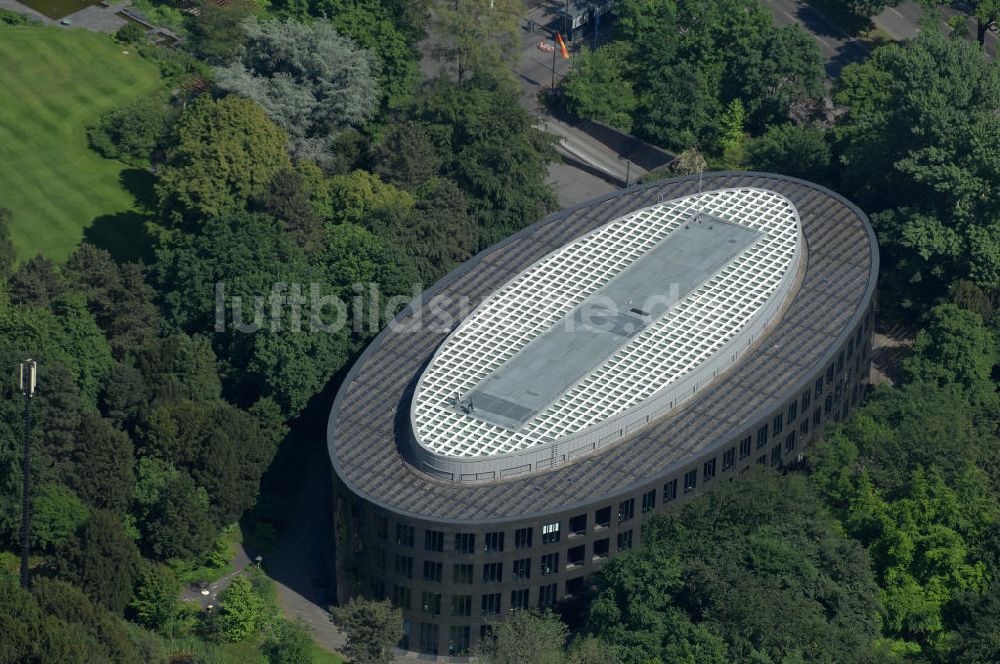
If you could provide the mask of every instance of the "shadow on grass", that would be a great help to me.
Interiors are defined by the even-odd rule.
[[[84,240],[111,253],[117,261],[142,261],[147,264],[151,263],[153,256],[151,240],[144,226],[145,221],[150,217],[146,214],[134,210],[99,216],[84,230]]]
[[[110,252],[114,258],[120,261],[142,261],[149,264],[153,258],[151,239],[145,228],[145,221],[151,217],[155,208],[154,176],[147,170],[136,168],[129,168],[121,172],[119,179],[123,188],[133,196],[135,203],[132,210],[99,216],[84,231],[84,240]]]
[[[139,168],[124,169],[120,174],[119,179],[121,186],[134,197],[137,208],[150,212],[154,211],[156,207],[156,200],[154,188],[155,176],[147,170]]]

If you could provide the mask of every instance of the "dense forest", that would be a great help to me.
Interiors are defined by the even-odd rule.
[[[394,312],[348,308],[346,324],[319,334],[303,330],[290,303],[292,297],[371,297],[356,285],[378,284],[381,297],[413,295],[413,284],[429,284],[474,253],[555,209],[555,196],[544,182],[554,143],[520,104],[521,87],[507,69],[517,25],[466,0],[432,13],[428,2],[324,0],[205,4],[196,17],[143,0],[150,17],[178,23],[186,49],[137,46],[161,71],[163,90],[114,109],[89,128],[92,149],[148,173],[148,217],[135,255],[118,256],[85,241],[65,262],[16,256],[6,233],[10,215],[0,212],[0,356],[11,371],[27,356],[39,360],[39,388],[32,405],[32,588],[18,588],[23,400],[11,375],[0,389],[0,662],[310,661],[307,628],[281,617],[266,575],[238,576],[212,613],[179,601],[182,586],[224,574],[247,511],[255,509],[251,536],[271,537],[280,520],[258,501],[261,482],[276,456],[300,443],[287,435],[306,409]],[[878,386],[850,420],[826,432],[802,467],[759,473],[648,520],[643,545],[612,560],[597,577],[586,601],[560,617],[523,612],[498,625],[483,647],[486,661],[603,663],[1000,662],[1000,216],[991,194],[1000,187],[1000,70],[976,44],[926,28],[915,40],[879,47],[863,62],[847,66],[828,93],[820,53],[800,28],[777,28],[757,0],[620,0],[611,42],[576,56],[556,103],[720,168],[751,168],[804,177],[834,187],[870,213],[882,249],[881,318],[917,332],[896,386]],[[435,52],[444,72],[431,80],[420,75],[418,44],[429,32],[446,36]],[[219,317],[217,283],[248,306]],[[127,44],[142,37],[125,29],[115,37]]]

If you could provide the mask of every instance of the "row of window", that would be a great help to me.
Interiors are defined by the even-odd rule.
[[[420,604],[417,609],[429,615],[436,616],[441,615],[446,609],[449,615],[457,617],[470,617],[474,615],[487,618],[501,614],[501,592],[480,594],[477,610],[473,594],[459,594],[448,596],[449,602],[445,602],[445,594],[426,591],[421,593]],[[549,583],[538,587],[536,605],[539,609],[553,607],[561,597],[558,593],[558,583]],[[391,600],[394,606],[408,610],[413,609],[413,594],[411,588],[398,584],[393,586]],[[509,610],[531,609],[529,588],[510,590]],[[584,589],[584,577],[580,576],[566,581],[564,596],[574,596]]]
[[[477,581],[476,565],[469,563],[453,563],[451,579],[454,584],[472,584]],[[490,562],[480,565],[481,574],[478,578],[483,583],[500,583],[504,581],[504,562]],[[422,564],[422,580],[440,584],[443,580],[444,562],[425,560]],[[550,552],[542,555],[539,560],[538,575],[545,576],[557,573],[560,569],[560,552]],[[532,574],[532,558],[524,558],[511,561],[511,580],[529,580]],[[410,556],[395,554],[393,568],[397,575],[412,579],[414,574],[414,560]],[[581,545],[568,549],[566,560],[567,569],[585,565],[586,545]],[[592,559],[599,560],[607,558],[610,551],[610,538],[603,538],[592,543]],[[617,533],[617,549],[621,551],[632,547],[632,530]]]

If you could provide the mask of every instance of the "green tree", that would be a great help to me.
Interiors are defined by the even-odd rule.
[[[978,314],[965,310],[954,304],[942,304],[930,310],[925,317],[925,327],[918,332],[913,347],[914,354],[904,360],[903,367],[908,379],[912,381],[933,381],[941,384],[956,383],[967,387],[989,381],[993,368],[998,360],[994,334],[986,327]]]
[[[225,67],[215,69],[214,78],[218,88],[252,100],[261,106],[271,119],[291,136],[291,150],[296,157],[324,161],[330,149],[332,136],[350,126],[362,124],[373,116],[378,107],[380,92],[375,80],[378,64],[374,56],[337,32],[329,22],[306,24],[290,21],[260,21],[251,17],[242,24],[246,37],[245,54]]]
[[[80,586],[90,598],[120,615],[131,599],[134,579],[137,573],[140,558],[134,543],[125,530],[120,517],[104,510],[93,510],[80,532],[78,544],[74,543],[67,544],[60,556],[60,563],[66,567],[61,574],[68,580]]]
[[[137,44],[145,41],[146,31],[142,27],[135,23],[127,22],[114,33],[115,39],[122,43],[127,45],[132,44]]]
[[[222,5],[209,2],[202,2],[198,14],[191,23],[191,41],[196,55],[204,61],[214,65],[222,65],[228,63],[244,46],[246,36],[241,24],[254,13],[255,7],[252,1],[240,0]]]
[[[914,40],[878,48],[866,62],[844,67],[834,101],[845,110],[834,129],[844,188],[871,212],[882,249],[894,270],[888,276],[888,286],[905,301],[916,295],[925,303],[942,294],[945,287],[955,279],[970,279],[983,287],[993,287],[998,273],[997,214],[988,194],[1000,185],[1000,158],[992,147],[1000,138],[1000,121],[993,112],[1000,100],[1000,73],[978,46],[961,39],[948,39],[934,30],[925,30]]]
[[[504,77],[478,75],[462,85],[440,78],[429,83],[420,93],[418,116],[425,124],[438,153],[444,160],[443,172],[458,184],[469,200],[471,214],[480,228],[480,247],[489,246],[556,208],[556,201],[545,180],[549,162],[554,159],[553,138],[534,127],[534,120],[519,103],[520,89]]]
[[[250,199],[260,196],[276,173],[291,166],[286,151],[287,133],[275,125],[260,107],[252,101],[235,96],[225,97],[216,101],[206,95],[200,97],[187,107],[178,122],[174,144],[167,152],[166,162],[159,171],[155,188],[161,210],[175,221],[185,220],[192,223],[242,209]]]
[[[139,574],[134,597],[130,605],[139,623],[163,634],[171,634],[176,625],[180,613],[178,603],[181,584],[173,570],[166,566],[148,562]]]
[[[524,9],[524,0],[497,0],[487,3],[476,0],[448,0],[436,5],[433,12],[432,33],[443,39],[434,45],[433,52],[438,59],[453,64],[458,81],[462,82],[469,75],[483,68],[504,68],[516,62],[519,47],[518,20]]]
[[[822,129],[789,123],[769,127],[762,135],[749,141],[747,148],[747,159],[749,167],[754,170],[779,173],[819,182],[828,182],[831,159],[831,151]]]
[[[264,643],[263,649],[268,658],[269,664],[310,664],[314,661],[313,652],[314,647],[308,626],[301,619],[294,622],[282,619],[269,634]]]
[[[94,413],[85,413],[81,419],[77,437],[78,445],[73,456],[75,467],[70,479],[71,484],[81,497],[91,505],[124,516],[134,494],[135,480],[133,472],[135,460],[133,444],[128,435],[114,428],[109,421]]]
[[[205,554],[212,542],[214,527],[210,514],[208,496],[205,490],[195,484],[191,477],[161,461],[143,457],[137,465],[137,491],[136,495],[138,526],[145,552],[156,560],[178,559],[191,561],[199,558]]]
[[[61,647],[68,646],[82,655],[79,662],[93,662],[97,657],[102,661],[127,664],[138,661],[138,655],[130,639],[124,622],[105,607],[95,603],[80,589],[63,581],[39,577],[34,581],[31,591],[39,607],[46,617],[46,627],[53,625],[53,621],[61,621],[72,628],[70,632],[84,637],[81,644],[68,644],[62,639],[52,639],[48,642],[54,645],[62,641]],[[47,657],[43,657],[43,661],[71,661],[59,658],[51,649]]]
[[[387,600],[378,602],[361,598],[352,598],[345,606],[331,608],[331,619],[346,633],[347,643],[344,652],[353,664],[389,664],[394,661],[393,649],[403,635],[402,613]]]
[[[824,76],[821,56],[813,40],[797,26],[776,28],[768,9],[753,0],[719,0],[662,1],[626,0],[616,4],[616,38],[628,44],[627,50],[643,60],[629,78],[638,101],[633,123],[638,134],[668,148],[680,150],[696,144],[716,146],[720,141],[720,122],[727,104],[739,98],[747,113],[747,129],[754,135],[768,126],[792,119],[801,120],[810,117],[822,101]]]
[[[244,575],[235,576],[220,597],[222,603],[221,612],[221,618],[223,633],[226,638],[231,641],[240,641],[258,632],[263,626],[264,603],[249,580]]]
[[[426,128],[417,123],[411,121],[390,125],[381,141],[374,149],[374,173],[384,181],[406,190],[412,192],[437,175],[442,163],[441,159],[436,153]]]
[[[574,59],[571,70],[561,82],[560,87],[569,110],[582,117],[604,123],[624,132],[630,132],[632,125],[632,115],[638,104],[630,82],[623,77],[623,73],[629,66],[628,61],[634,58],[634,53],[627,42],[614,42],[592,51],[586,50]]]
[[[8,283],[8,291],[11,301],[16,304],[30,304],[46,306],[55,298],[64,292],[65,285],[52,260],[37,254],[36,256],[20,264]]]
[[[262,203],[262,209],[279,222],[287,233],[291,234],[297,244],[308,254],[318,250],[323,240],[323,217],[316,199],[319,195],[305,170],[312,166],[307,162],[301,162],[296,169],[285,170],[276,174],[270,183]]]
[[[136,263],[117,264],[108,252],[85,242],[72,253],[62,268],[62,273],[71,288],[85,296],[88,307],[93,314],[98,325],[103,330],[115,356],[120,358],[142,346],[158,332],[161,317],[155,304],[156,294],[146,280],[145,267]]]
[[[329,236],[323,239],[326,246],[310,260],[275,220],[265,215],[244,213],[211,220],[204,224],[201,235],[176,234],[157,248],[157,280],[165,293],[164,302],[168,320],[179,327],[197,332],[216,327],[216,284],[224,284],[225,309],[224,330],[211,336],[214,349],[223,362],[230,393],[239,403],[250,404],[262,396],[272,396],[287,413],[298,413],[347,359],[348,330],[342,326],[320,334],[312,332],[314,310],[299,303],[297,318],[293,307],[278,302],[277,315],[272,317],[274,298],[294,297],[307,303],[312,300],[311,283],[349,290],[351,282],[330,281],[324,272],[343,262],[356,260],[343,245],[344,253],[332,250]],[[333,323],[329,306],[321,322]],[[376,274],[367,274],[357,284],[375,280]]]
[[[515,611],[508,618],[490,624],[490,636],[481,640],[478,655],[485,664],[517,664],[523,662],[530,662],[540,664],[560,664],[565,661],[563,646],[568,634],[567,626],[553,612]]]
[[[87,129],[90,146],[106,158],[119,159],[127,163],[142,167],[148,166],[156,153],[164,148],[168,140],[170,128],[179,114],[163,95],[153,94],[144,96],[108,112],[100,118],[99,122]],[[136,24],[128,23],[126,27],[132,26],[141,30]]]
[[[42,615],[37,603],[29,593],[18,586],[15,578],[0,575],[0,627],[4,636],[0,641],[0,661],[4,664],[22,664],[28,656],[33,659],[38,657],[42,635]]]
[[[805,661],[838,663],[871,661],[878,630],[879,595],[864,551],[858,543],[847,539],[801,475],[776,476],[760,470],[739,483],[724,485],[668,513],[655,515],[647,522],[642,547],[611,559],[596,576],[596,595],[590,609],[590,629],[610,645],[619,649],[626,662],[662,661],[719,662]]]
[[[62,546],[72,537],[79,527],[85,523],[88,517],[88,509],[73,492],[61,485],[47,484],[39,490],[32,502],[32,539],[35,546],[45,549]]]
[[[426,0],[409,3],[411,7],[392,6],[391,2],[348,0],[314,0],[313,12],[328,17],[336,31],[353,39],[362,47],[377,55],[381,65],[377,70],[379,87],[384,93],[384,103],[389,109],[401,108],[409,101],[413,90],[420,77],[418,68],[419,54],[415,47],[414,33],[417,26],[400,25],[401,15],[421,11],[421,5],[427,5]]]
[[[576,637],[567,652],[566,664],[622,664],[622,660],[617,655],[607,644],[598,638],[592,636]]]

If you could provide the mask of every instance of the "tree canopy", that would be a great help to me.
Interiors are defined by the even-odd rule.
[[[338,33],[330,23],[322,21],[307,24],[294,21],[262,21],[251,16],[241,24],[247,40],[241,56],[224,67],[215,68],[215,83],[222,90],[236,94],[256,102],[273,121],[290,135],[292,155],[323,162],[330,148],[330,139],[344,128],[362,123],[371,118],[377,109],[381,92],[375,81],[380,64],[370,52],[358,47],[353,40]]]

